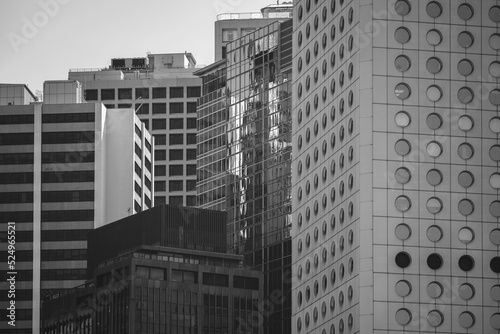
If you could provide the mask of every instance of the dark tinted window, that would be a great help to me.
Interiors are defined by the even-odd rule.
[[[96,89],[86,89],[84,92],[85,96],[84,97],[86,101],[97,101],[98,99],[98,90]]]
[[[153,88],[153,99],[162,98],[166,98],[166,88],[160,87],[156,88]]]
[[[184,112],[183,107],[183,103],[170,103],[170,114],[181,113],[183,113]]]
[[[170,165],[169,168],[169,175],[172,176],[183,175],[183,165]]]
[[[166,103],[153,103],[152,108],[152,113],[155,114],[166,114]]]
[[[182,87],[170,87],[170,98],[183,98],[184,96],[184,88]]]
[[[187,96],[188,98],[193,97],[200,97],[201,95],[201,87],[197,86],[193,87],[187,87]]]
[[[115,89],[102,89],[101,92],[101,100],[114,100],[115,98]]]

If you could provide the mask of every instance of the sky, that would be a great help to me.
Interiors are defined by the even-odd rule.
[[[67,80],[68,70],[74,68],[103,68],[109,66],[111,58],[145,57],[147,51],[153,53],[168,53],[191,52],[199,65],[208,65],[214,62],[214,23],[218,14],[226,13],[259,12],[261,8],[277,2],[271,0],[0,0],[0,83],[16,83],[27,84],[31,91],[42,90],[44,80]]]

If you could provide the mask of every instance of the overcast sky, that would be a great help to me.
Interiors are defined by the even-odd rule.
[[[26,83],[31,91],[42,90],[44,81],[66,79],[69,68],[102,68],[108,66],[111,58],[128,57],[144,57],[147,51],[154,53],[172,53],[188,51],[194,54],[198,64],[208,65],[214,61],[214,23],[218,13],[258,12],[263,7],[277,2],[272,0],[66,0],[0,0],[0,83]]]

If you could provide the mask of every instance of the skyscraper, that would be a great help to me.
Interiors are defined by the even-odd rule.
[[[2,271],[7,272],[7,255],[14,255],[15,264],[8,272],[15,272],[15,296],[9,297],[7,292],[11,286],[4,280],[0,284],[2,319],[0,331],[10,330],[20,333],[39,333],[40,299],[45,295],[61,289],[70,288],[83,283],[85,279],[87,252],[87,232],[104,224],[143,210],[152,207],[152,185],[154,156],[152,149],[154,140],[131,109],[108,110],[99,103],[48,104],[0,105],[0,227],[0,253],[5,260]],[[8,325],[6,321],[6,308],[12,300],[16,301],[16,327]],[[7,225],[15,227],[15,253],[7,252],[7,240],[11,240]]]
[[[289,332],[291,303],[290,294],[291,254],[290,244],[291,206],[291,75],[292,19],[284,22],[276,22],[240,38],[227,45],[227,62],[218,62],[197,73],[203,78],[203,96],[200,100],[198,111],[199,118],[198,153],[198,206],[205,208],[217,208],[226,210],[228,214],[228,245],[230,253],[244,255],[246,263],[264,272],[264,298],[268,300],[273,293],[283,293],[283,304],[273,304],[273,310],[264,316],[264,333]]]
[[[498,200],[500,148],[498,140],[500,121],[498,117],[500,64],[498,60],[500,9],[496,1],[435,1],[393,0],[387,1],[299,0],[294,2],[293,95],[293,243],[292,333],[382,333],[395,332],[496,333],[500,328],[499,231],[500,204]]]
[[[69,71],[69,79],[79,81],[82,85],[86,102],[102,101],[107,108],[133,108],[155,138],[156,149],[155,156],[155,203],[162,204],[196,206],[196,102],[201,94],[201,80],[192,74],[196,69],[196,61],[192,53],[150,54],[141,58],[112,58],[110,67],[102,69],[73,69]]]

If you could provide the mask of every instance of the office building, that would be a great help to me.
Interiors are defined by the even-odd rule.
[[[276,21],[282,22],[292,18],[293,3],[290,1],[279,4],[272,4],[262,8],[260,12],[230,13],[219,14],[215,23],[214,32],[215,30],[215,63],[227,57],[227,44],[261,28],[267,26]]]
[[[225,235],[225,212],[162,205],[97,229],[91,232],[89,246],[89,280],[87,284],[48,299],[44,303],[43,312],[42,333],[54,334],[72,331],[104,333],[262,333],[262,324],[259,320],[264,311],[262,295],[263,276],[259,271],[250,270],[243,265],[243,256],[207,251],[224,245]],[[281,296],[274,294],[275,301],[280,301]],[[184,240],[176,236],[184,236]],[[110,240],[105,244],[102,240]]]
[[[22,84],[5,84],[3,82],[0,86],[0,105],[26,105],[37,101],[37,98],[26,85]]]
[[[122,58],[112,59],[110,67],[103,69],[73,69],[69,71],[69,79],[79,81],[84,91],[84,97],[87,102],[101,101],[107,109],[118,108],[133,108],[155,138],[155,204],[168,203],[174,205],[196,206],[196,102],[201,94],[201,80],[192,74],[196,69],[196,61],[191,53],[173,53],[169,54],[150,54],[141,58]]]
[[[500,63],[498,58],[500,10],[497,1],[435,1],[395,0],[385,1],[332,0],[324,1],[299,0],[294,2],[293,93],[293,229],[292,333],[398,333],[402,332],[465,333],[497,333],[500,328],[499,231],[500,204],[498,200],[500,148],[498,138],[500,123],[498,116]]]
[[[276,22],[236,40],[227,45],[227,62],[220,61],[196,73],[203,78],[203,94],[198,107],[198,203],[199,207],[223,209],[227,212],[228,252],[236,254],[242,254],[248,264],[264,273],[264,295],[265,299],[277,290],[285,296],[285,302],[274,306],[272,313],[265,317],[264,333],[289,332],[291,305],[290,293],[291,261],[291,239],[289,234],[291,223],[291,86],[292,19],[281,23]]]
[[[12,330],[17,333],[39,333],[40,300],[45,295],[84,283],[86,276],[87,244],[87,232],[104,224],[152,207],[153,179],[154,173],[151,166],[154,162],[153,139],[137,116],[129,109],[107,110],[101,103],[73,104],[52,104],[0,105],[0,179],[1,187],[0,198],[1,234],[0,253],[7,260],[7,226],[9,222],[15,224],[16,310],[16,325],[14,329],[4,321],[0,322],[0,331]],[[6,306],[10,301],[7,296],[8,284],[4,280],[0,285],[0,305],[2,317],[6,319]]]

